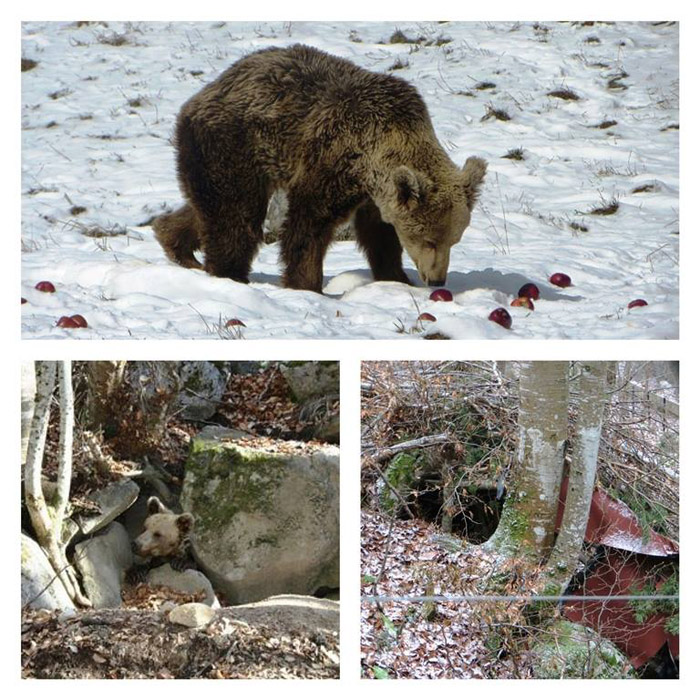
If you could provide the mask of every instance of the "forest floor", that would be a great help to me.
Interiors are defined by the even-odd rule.
[[[22,678],[82,679],[191,678],[227,679],[232,678],[299,678],[310,679],[339,677],[339,642],[337,629],[332,629],[332,623],[323,629],[292,622],[283,615],[247,616],[237,608],[221,608],[210,625],[192,629],[172,623],[162,613],[154,611],[118,610],[83,611],[68,615],[56,612],[24,610],[22,617]]]
[[[510,645],[509,641],[519,629],[521,602],[442,602],[438,604],[403,602],[363,602],[361,612],[361,655],[364,676],[376,678],[529,678],[531,673],[525,644]],[[474,595],[487,578],[498,574],[495,557],[476,547],[459,547],[459,538],[444,538],[436,525],[418,519],[394,521],[380,514],[362,511],[362,596]],[[505,593],[529,593],[527,570],[513,562],[511,580],[506,583]]]

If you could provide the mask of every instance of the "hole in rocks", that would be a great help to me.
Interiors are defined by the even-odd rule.
[[[499,495],[496,485],[481,485],[477,486],[462,486],[457,489],[452,507],[453,512],[451,526],[451,533],[460,537],[472,544],[480,544],[488,540],[497,528],[506,494],[504,488]],[[425,483],[421,483],[416,490],[417,494],[410,504],[414,515],[428,522],[434,523],[439,527],[443,527],[444,501],[444,494],[442,486],[429,481],[426,477]],[[399,517],[407,519],[411,516],[403,510]]]

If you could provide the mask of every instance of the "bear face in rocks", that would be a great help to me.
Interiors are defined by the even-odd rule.
[[[147,500],[147,509],[148,515],[144,522],[144,531],[134,540],[133,547],[136,554],[145,558],[178,556],[182,554],[194,525],[194,516],[189,513],[176,514],[169,510],[157,497],[153,496]]]
[[[367,258],[375,279],[409,283],[400,259],[405,248],[425,284],[444,285],[451,250],[469,223],[487,167],[481,158],[469,158],[460,170],[438,143],[424,101],[412,85],[395,76],[369,72],[348,61],[307,46],[265,49],[245,56],[189,100],[181,109],[176,126],[177,173],[186,202],[183,208],[154,220],[155,234],[170,259],[186,267],[202,267],[193,252],[203,249],[207,273],[247,283],[252,262],[261,242],[268,201],[274,189],[285,189],[289,206],[280,234],[281,259],[285,267],[283,282],[287,287],[321,292],[323,281],[323,260],[335,228],[353,216],[357,241]]]

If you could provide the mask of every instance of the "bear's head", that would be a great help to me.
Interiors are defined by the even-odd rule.
[[[445,282],[449,264],[450,250],[461,238],[469,223],[487,167],[486,162],[482,158],[469,157],[461,170],[455,167],[441,174],[441,182],[435,182],[424,173],[403,165],[396,167],[391,174],[388,201],[379,203],[382,219],[393,225],[403,249],[407,252],[415,264],[422,281],[429,286],[442,286]]]
[[[144,522],[144,530],[134,541],[134,551],[141,557],[166,557],[178,554],[186,537],[192,529],[194,524],[194,517],[191,513],[176,514],[166,508],[158,498],[154,496],[148,499],[147,506],[148,515]]]

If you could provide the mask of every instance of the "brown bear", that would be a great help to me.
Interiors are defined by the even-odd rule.
[[[469,157],[462,169],[454,165],[437,140],[424,102],[415,88],[398,77],[367,71],[348,61],[302,44],[286,48],[267,48],[242,58],[185,103],[178,116],[175,133],[179,182],[187,203],[174,213],[163,215],[154,222],[155,234],[170,259],[187,267],[201,267],[193,252],[202,247],[206,270],[214,275],[247,283],[253,259],[262,240],[262,228],[270,195],[278,188],[286,191],[289,207],[280,235],[285,286],[321,292],[323,259],[335,227],[354,216],[357,242],[367,257],[375,279],[409,282],[401,263],[402,247],[410,255],[424,284],[444,285],[451,246],[458,242],[467,226],[487,167],[484,159]]]
[[[194,524],[194,516],[190,513],[175,514],[170,510],[156,497],[152,495],[147,502],[147,509],[148,515],[144,522],[144,531],[134,540],[133,547],[135,553],[141,557],[147,558],[183,556],[189,540],[189,536]]]

